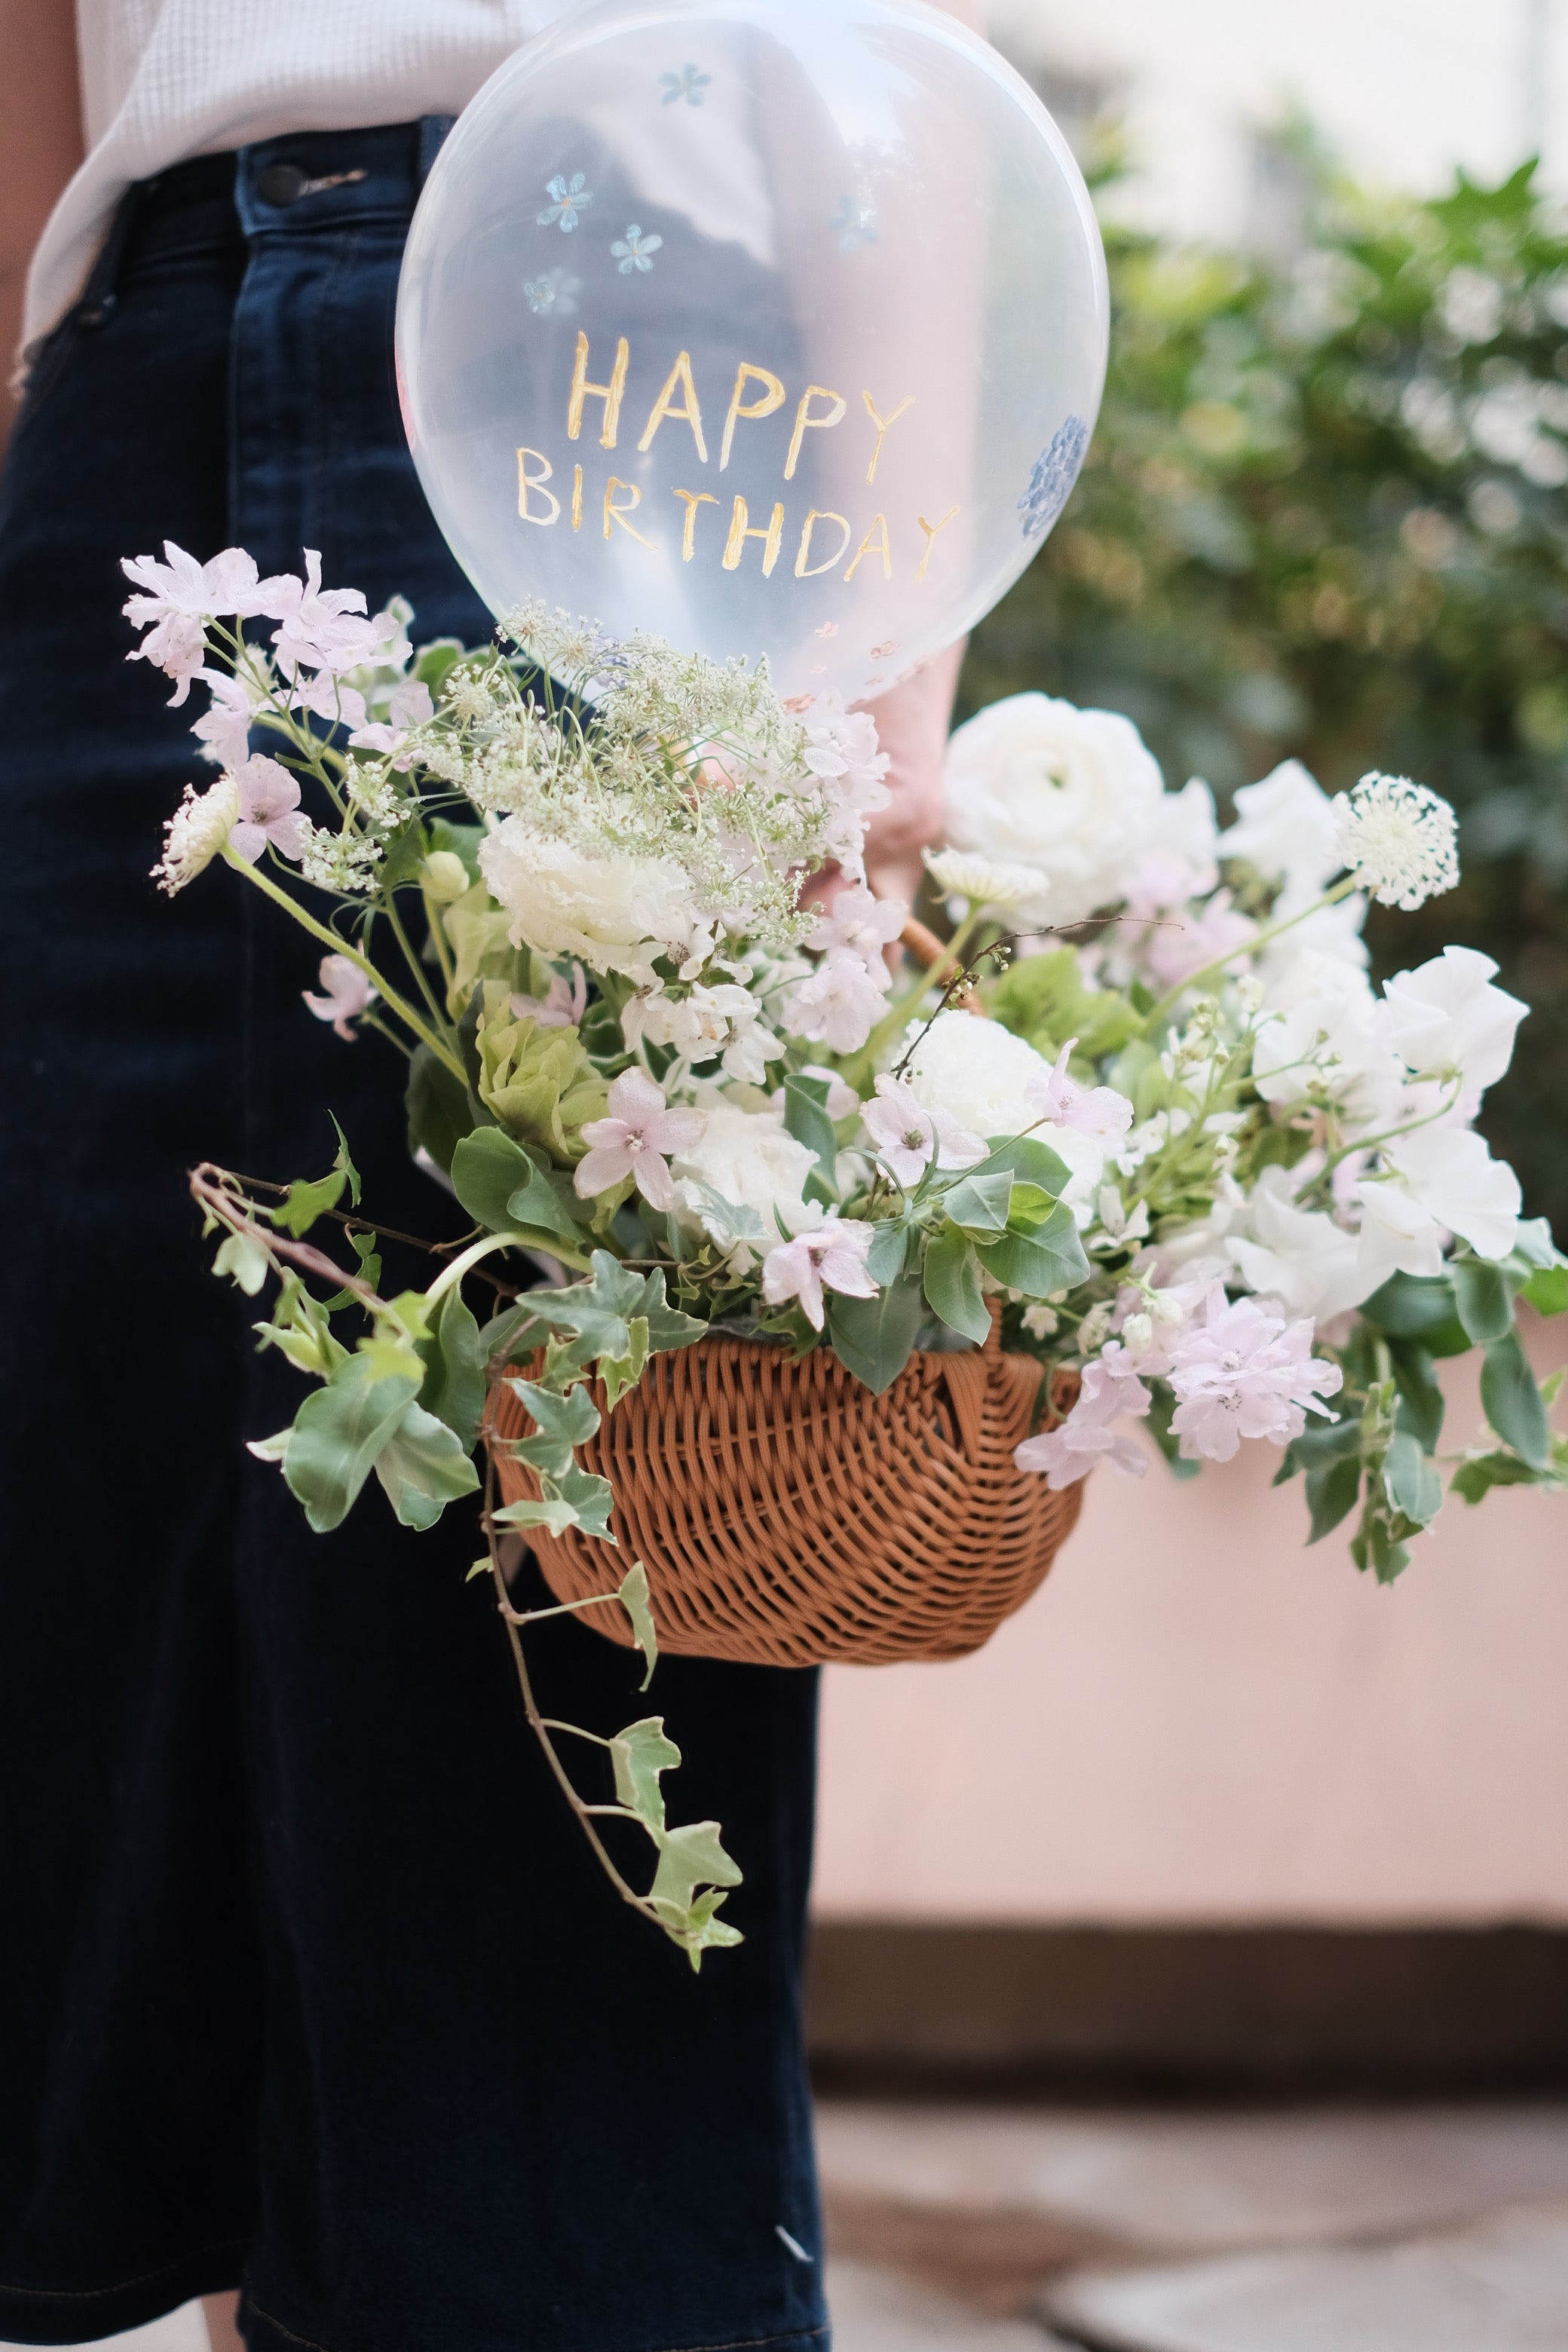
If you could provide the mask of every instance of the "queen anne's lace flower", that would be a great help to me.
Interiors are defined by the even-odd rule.
[[[1363,778],[1338,809],[1340,847],[1346,868],[1383,904],[1412,911],[1456,886],[1460,877],[1456,850],[1457,823],[1451,805],[1433,791],[1408,779],[1373,772]]]

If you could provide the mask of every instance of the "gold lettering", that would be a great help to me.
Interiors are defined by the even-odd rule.
[[[605,402],[599,446],[608,450],[616,447],[619,414],[626,385],[629,361],[629,343],[624,336],[619,340],[615,365],[608,384],[592,383],[585,377],[590,344],[585,331],[578,331],[576,354],[568,410],[568,437],[575,441],[580,436],[585,395],[598,396]]]
[[[845,553],[852,535],[851,527],[847,518],[832,510],[819,510],[813,509],[808,513],[804,526],[795,567],[795,577],[809,577],[834,568]],[[824,520],[839,524],[842,533],[840,546],[828,559],[813,565],[807,564],[815,522]]]
[[[783,404],[785,395],[783,382],[766,369],[742,362],[738,370],[722,438],[720,470],[725,469],[729,463],[735,425],[739,418],[753,419],[769,415]],[[767,387],[762,396],[751,404],[742,404],[742,394],[749,379]]]
[[[574,466],[574,487],[572,503],[572,528],[575,531],[580,530],[582,520],[584,476],[581,463]]]
[[[518,512],[521,518],[542,527],[548,527],[556,521],[562,509],[559,498],[543,487],[552,478],[553,467],[542,451],[521,446],[517,451],[519,487]],[[531,509],[529,494],[531,490],[540,491],[549,506],[549,513],[536,512]],[[528,472],[526,461],[531,457],[538,459],[543,471],[531,475]]]
[[[845,415],[847,404],[843,396],[825,387],[810,384],[799,402],[784,478],[787,481],[794,478],[805,433],[807,428],[824,428],[837,425]],[[820,417],[809,415],[809,404],[814,397],[820,397],[834,404],[831,412]]]
[[[690,424],[700,460],[706,465],[709,459],[703,435],[700,409],[691,373],[689,353],[682,349],[653,407],[637,449],[644,454],[650,448],[658,426],[667,417]],[[685,404],[679,409],[671,405],[672,396],[678,385],[684,389]]]
[[[868,553],[880,552],[885,580],[891,579],[891,552],[885,516],[879,513],[875,517],[873,525],[866,535],[844,577],[847,582],[852,580],[861,560]]]
[[[612,536],[612,524],[617,524],[640,543],[655,551],[654,543],[647,541],[626,518],[640,504],[642,493],[639,486],[611,476],[606,486],[604,503],[604,536],[607,540]],[[614,494],[618,488],[630,491],[629,499],[623,504],[616,504]]]
[[[917,517],[918,525],[926,537],[926,545],[915,575],[916,583],[922,583],[926,575],[935,538],[960,511],[960,508],[956,504],[933,526],[922,515]]]
[[[731,522],[723,560],[723,568],[734,571],[741,563],[745,540],[754,538],[764,541],[763,568],[763,577],[769,576],[776,562],[781,542],[784,510],[782,503],[775,503],[768,528],[748,528],[749,517],[747,501],[738,494],[734,499]]]
[[[888,431],[914,404],[914,395],[909,396],[885,418],[879,414],[869,392],[863,392],[862,396],[865,406],[879,433],[866,478],[868,486],[873,485],[884,438]]]
[[[720,503],[713,494],[691,492],[678,488],[673,494],[686,504],[682,545],[683,561],[690,562],[694,554],[694,534],[698,508],[703,503]]]

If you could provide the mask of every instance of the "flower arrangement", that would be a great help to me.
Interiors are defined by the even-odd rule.
[[[380,1296],[378,1248],[346,1141],[331,1170],[270,1200],[226,1170],[192,1174],[223,1273],[252,1297],[278,1285],[259,1335],[314,1381],[289,1429],[258,1443],[320,1530],[340,1523],[374,1472],[400,1521],[420,1528],[482,1486],[475,1459],[489,1387],[510,1381],[533,1432],[512,1444],[538,1494],[502,1507],[485,1481],[487,1556],[531,1723],[617,1890],[691,1954],[736,1938],[718,1909],[739,1875],[713,1822],[668,1826],[661,1780],[679,1757],[655,1717],[606,1741],[614,1802],[582,1797],[552,1724],[536,1706],[498,1539],[573,1528],[614,1546],[611,1486],[577,1456],[657,1356],[724,1331],[803,1356],[823,1345],[879,1394],[921,1349],[1002,1345],[1077,1381],[1071,1412],[1018,1445],[1017,1470],[1066,1487],[1100,1461],[1141,1470],[1140,1420],[1179,1472],[1268,1438],[1305,1477],[1313,1539],[1357,1509],[1356,1559],[1391,1579],[1443,1500],[1436,1357],[1481,1347],[1488,1433],[1453,1464],[1449,1484],[1469,1501],[1499,1483],[1568,1484],[1568,1460],[1514,1330],[1514,1301],[1568,1307],[1568,1267],[1470,1123],[1527,1008],[1494,986],[1488,961],[1458,947],[1373,992],[1359,933],[1369,895],[1412,908],[1456,878],[1452,812],[1416,784],[1375,775],[1333,803],[1294,764],[1246,791],[1225,834],[1202,782],[1172,793],[1129,721],[1026,694],[980,714],[952,740],[947,845],[928,856],[936,933],[866,884],[866,821],[889,797],[871,719],[783,705],[761,674],[527,609],[489,649],[409,646],[406,611],[321,586],[320,566],[266,581],[241,550],[200,564],[174,546],[127,563],[142,656],[210,698],[194,730],[220,774],[174,813],[156,876],[171,896],[221,862],[293,916],[326,950],[306,1008],[350,1043],[369,1027],[402,1049],[412,1137],[475,1225],[423,1291]],[[621,1607],[652,1674],[658,1641],[641,1563],[582,1608]],[[651,1887],[634,1887],[605,1843],[606,1816],[639,1826],[657,1854]],[[344,1229],[357,1272],[305,1238],[325,1220]]]

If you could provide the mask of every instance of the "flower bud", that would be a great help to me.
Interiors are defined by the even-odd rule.
[[[451,851],[436,851],[427,857],[421,871],[421,884],[427,895],[439,905],[448,905],[464,896],[470,886],[468,874],[460,856]]]

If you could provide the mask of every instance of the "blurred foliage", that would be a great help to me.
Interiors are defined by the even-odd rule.
[[[976,633],[962,682],[962,711],[1030,686],[1133,717],[1174,784],[1198,772],[1221,798],[1295,754],[1332,791],[1373,767],[1415,776],[1447,794],[1461,811],[1462,886],[1414,917],[1374,910],[1369,934],[1380,975],[1463,940],[1496,956],[1505,982],[1533,1004],[1514,1070],[1490,1098],[1483,1126],[1523,1178],[1529,1207],[1568,1230],[1568,224],[1535,184],[1531,163],[1493,189],[1465,180],[1440,201],[1376,199],[1334,175],[1302,136],[1295,147],[1306,193],[1301,246],[1291,261],[1179,247],[1107,224],[1114,310],[1110,381],[1089,463],[1061,521],[1027,573]]]

